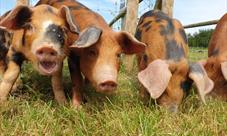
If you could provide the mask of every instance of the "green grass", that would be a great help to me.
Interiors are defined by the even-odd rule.
[[[163,136],[182,135],[192,136],[197,135],[201,136],[226,135],[227,133],[227,104],[224,102],[216,100],[209,100],[206,105],[201,104],[197,96],[193,92],[184,101],[181,105],[178,113],[171,113],[151,103],[145,106],[138,96],[138,83],[134,74],[128,77],[123,71],[120,72],[119,79],[119,87],[117,91],[114,95],[108,96],[96,93],[93,89],[87,88],[86,89],[87,98],[88,102],[78,109],[74,109],[70,104],[63,106],[57,104],[53,100],[53,96],[50,83],[49,78],[40,76],[27,64],[24,68],[24,72],[21,76],[24,84],[21,89],[14,93],[12,95],[6,103],[0,105],[0,135],[14,135],[18,136],[23,135],[60,135],[69,135],[67,136],[77,135],[106,136],[104,135],[117,136],[127,135],[138,136],[144,136],[159,135]],[[65,66],[64,83],[66,88],[66,92],[69,92],[70,86],[69,74],[67,69]],[[205,55],[201,55],[199,51],[195,53],[193,49],[189,59],[194,61],[205,57]]]
[[[208,52],[206,48],[202,48],[198,47],[197,48],[193,47],[195,48],[190,48],[189,60],[191,61],[195,61],[200,60],[208,58],[207,57]]]

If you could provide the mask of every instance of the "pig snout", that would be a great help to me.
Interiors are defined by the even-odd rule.
[[[38,67],[41,73],[45,75],[50,75],[57,71],[58,67],[57,62],[58,54],[56,50],[52,48],[48,47],[44,47],[39,49],[36,51],[36,56],[38,60]]]
[[[56,51],[53,49],[48,47],[44,47],[42,48],[38,50],[37,50],[36,54],[38,59],[43,60],[41,59],[48,58],[52,59],[57,58],[57,51]]]
[[[111,80],[107,80],[103,82],[98,85],[100,91],[105,92],[111,92],[115,90],[116,90],[117,86],[117,85],[116,81]]]
[[[114,91],[115,89],[116,91],[117,85],[117,70],[116,70],[113,68],[109,66],[102,66],[104,67],[99,68],[99,70],[95,72],[97,73],[94,75],[96,75],[97,87],[97,91],[105,93],[110,93]]]

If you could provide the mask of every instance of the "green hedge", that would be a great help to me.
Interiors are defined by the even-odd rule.
[[[194,35],[189,34],[187,35],[188,37],[189,46],[192,47],[208,47],[209,41],[211,37],[212,33],[214,30],[212,29],[209,29],[205,30],[199,30],[199,32],[192,34]]]

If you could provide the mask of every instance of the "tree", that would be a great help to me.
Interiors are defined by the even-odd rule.
[[[199,30],[199,32],[192,35],[193,34],[189,34],[187,35],[188,37],[189,46],[192,47],[208,47],[209,41],[214,30],[212,29],[209,29],[205,30]]]

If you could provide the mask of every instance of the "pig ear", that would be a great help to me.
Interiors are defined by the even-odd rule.
[[[118,32],[116,36],[118,41],[122,48],[124,53],[127,54],[132,54],[144,52],[145,48],[146,45],[143,43],[139,41],[130,34],[126,32]]]
[[[89,47],[93,45],[99,40],[102,33],[102,30],[101,29],[94,26],[90,26],[92,27],[89,27],[80,33],[78,38],[76,42],[70,47],[73,48],[85,48]]]
[[[223,75],[226,81],[227,79],[227,62],[225,61],[226,62],[222,62],[221,65],[221,70]]]
[[[6,35],[9,39],[7,40],[11,41],[13,37],[13,33],[8,30],[4,27],[1,27],[0,25],[0,43],[4,43],[5,41],[5,37]],[[9,44],[8,42],[7,44]]]
[[[172,75],[169,69],[169,65],[164,61],[159,59],[154,61],[147,66],[147,68],[142,71],[138,73],[138,78],[141,84],[147,89],[150,94],[150,96],[154,99],[156,99],[160,97],[164,92],[165,91],[172,76]]]
[[[10,31],[6,29],[8,28],[0,26],[0,30],[1,34],[5,34],[3,33],[8,32]]]
[[[67,22],[69,26],[71,32],[75,32],[75,33],[79,34],[80,31],[78,26],[75,21],[75,19],[72,15],[71,11],[70,10],[67,6],[65,6],[65,5],[60,8],[60,13]]]
[[[207,64],[205,63],[207,62],[203,61],[200,63],[201,62],[190,64],[190,68],[189,77],[194,81],[197,88],[199,94],[203,102],[205,103],[205,95],[211,92],[214,86],[214,85],[213,81],[209,78],[205,70],[203,65]]]
[[[3,18],[4,19],[0,21],[0,25],[9,29],[13,30],[20,29],[28,22],[29,22],[32,14],[32,10],[29,7],[21,5],[22,6],[18,6],[10,12],[7,16]]]

